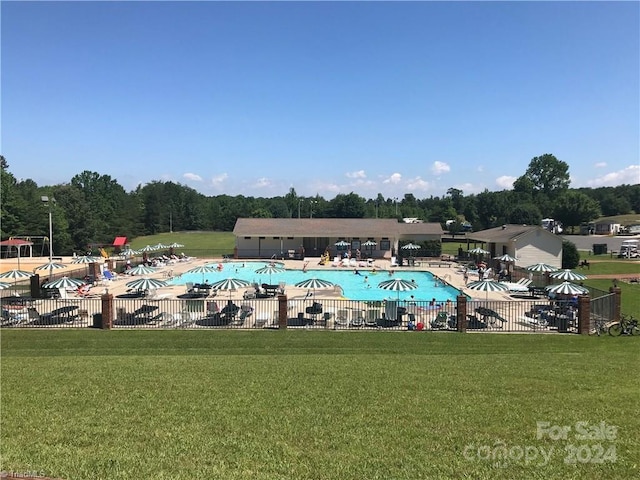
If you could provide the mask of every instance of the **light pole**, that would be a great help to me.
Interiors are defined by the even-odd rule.
[[[53,266],[52,265],[52,215],[51,204],[56,201],[52,196],[51,200],[48,196],[41,196],[41,200],[48,208],[49,230],[49,282],[51,279]]]
[[[309,217],[311,220],[313,213],[313,205],[318,203],[317,201],[313,200],[311,201],[310,202],[310,217]]]
[[[298,219],[302,218],[301,217],[301,204],[303,200],[304,199],[299,199],[298,208]]]
[[[398,206],[397,204],[398,198],[396,197],[393,198],[395,207],[395,212],[396,218],[398,215]]]

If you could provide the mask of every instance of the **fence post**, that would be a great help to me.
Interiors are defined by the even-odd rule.
[[[614,286],[609,288],[609,293],[614,294],[613,311],[613,318],[612,320],[616,322],[620,322],[621,310],[621,290],[619,286]]]
[[[464,295],[458,295],[456,300],[457,300],[456,316],[457,324],[457,331],[462,333],[466,333],[467,325],[467,297]]]
[[[107,293],[101,296],[102,304],[102,317],[101,328],[104,329],[109,330],[112,328],[112,324],[114,316],[114,309],[113,298],[114,298],[112,294]]]
[[[589,335],[591,323],[590,314],[591,299],[589,295],[578,295],[578,334],[585,335]]]
[[[279,295],[278,298],[279,311],[278,316],[278,324],[280,329],[287,329],[287,316],[288,312],[287,305],[287,295]]]

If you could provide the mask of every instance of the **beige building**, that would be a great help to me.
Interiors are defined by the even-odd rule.
[[[538,263],[545,263],[561,269],[562,261],[562,237],[554,234],[540,226],[516,225],[509,224],[485,230],[466,234],[466,238],[471,241],[482,242],[487,245],[483,248],[489,251],[491,258],[507,254],[517,259],[515,266],[524,267]]]
[[[305,219],[289,218],[285,219],[241,218],[236,221],[233,233],[236,238],[235,254],[236,258],[287,258],[320,257],[327,249],[332,258],[348,250],[353,254],[359,249],[363,257],[388,258],[397,252],[399,242],[411,241],[419,243],[428,240],[440,240],[443,233],[440,223],[400,223],[393,219],[333,219],[321,218]],[[340,247],[335,244],[341,241],[350,244]],[[368,241],[375,242],[375,246],[363,245]]]

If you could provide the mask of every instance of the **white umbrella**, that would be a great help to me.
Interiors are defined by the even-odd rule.
[[[22,270],[14,269],[0,274],[0,279],[14,279],[14,287],[16,284],[18,279],[24,279],[29,278],[35,274]]]
[[[401,291],[408,291],[417,289],[418,285],[414,282],[412,282],[401,279],[395,278],[397,279],[387,280],[382,282],[377,286],[385,290],[396,291],[398,296],[398,300]]]
[[[161,280],[145,277],[139,279],[128,282],[126,286],[133,289],[142,290],[150,290],[164,287],[168,286],[166,282]]]
[[[180,248],[184,247],[184,245],[176,242],[171,243],[173,244],[168,245],[169,248]]]
[[[472,290],[479,291],[486,291],[486,299],[488,299],[488,292],[508,291],[508,286],[502,283],[491,280],[480,280],[469,283],[466,287]]]
[[[411,250],[418,250],[421,248],[420,245],[419,245],[413,243],[410,243],[406,244],[401,247],[402,249]]]
[[[343,240],[341,240],[333,244],[337,247],[347,247],[351,245],[351,243]]]
[[[502,262],[516,262],[517,260],[516,258],[511,256],[507,254],[504,254],[504,255],[496,257],[493,258],[496,259]]]
[[[205,274],[212,273],[214,273],[218,270],[215,267],[207,265],[203,265],[201,266],[195,267],[187,271],[186,273],[202,274],[202,282],[204,282],[205,278]]]
[[[274,273],[280,273],[285,271],[285,269],[281,267],[274,265],[267,265],[267,266],[260,268],[256,270],[256,273],[261,274],[268,274],[269,276],[269,282],[271,285],[271,275]]]
[[[318,289],[328,288],[332,288],[336,285],[334,283],[327,280],[322,279],[318,278],[311,278],[304,280],[295,284],[296,287],[307,289],[312,289],[315,297],[315,290]]]
[[[0,282],[0,290],[8,288],[12,285],[11,284],[3,282]]]
[[[565,281],[576,281],[585,280],[587,277],[584,275],[573,271],[569,269],[558,271],[550,273],[549,276],[550,278],[559,279]]]
[[[132,248],[128,248],[120,252],[120,255],[126,258],[132,257],[137,255],[141,252],[131,249]]]
[[[141,251],[139,252],[146,253],[158,250],[157,249],[156,246],[146,245],[146,246],[138,250]]]
[[[487,255],[491,253],[481,248],[473,248],[475,249],[468,250],[468,253],[475,255]]]
[[[231,298],[231,291],[246,287],[250,285],[250,282],[241,279],[233,278],[227,278],[211,284],[211,288],[215,290],[229,290],[229,298]]]
[[[57,262],[51,261],[44,264],[40,265],[35,268],[35,270],[46,270],[63,269],[67,267],[66,265]]]
[[[546,287],[546,289],[549,293],[569,295],[579,295],[587,293],[588,289],[578,285],[566,281],[560,284]]]
[[[152,274],[156,272],[156,269],[152,267],[149,267],[145,265],[139,265],[129,270],[126,272],[130,275],[147,275]]]
[[[82,255],[84,256],[79,256],[75,257],[72,259],[71,263],[76,264],[85,264],[96,263],[100,261],[100,259],[96,257],[92,256],[88,256]]]
[[[558,270],[557,268],[547,264],[543,263],[538,263],[526,267],[527,270],[534,272],[553,272]]]
[[[56,280],[42,284],[43,288],[60,289],[75,289],[84,284],[84,281],[64,276]]]
[[[372,240],[368,240],[363,243],[362,244],[363,247],[372,247],[377,246],[377,242],[376,242]]]

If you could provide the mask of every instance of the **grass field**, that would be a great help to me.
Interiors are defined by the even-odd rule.
[[[19,472],[33,471],[70,480],[125,479],[460,479],[628,479],[640,477],[640,417],[637,413],[639,338],[585,337],[570,335],[504,335],[389,332],[332,333],[305,331],[217,332],[203,331],[2,331],[2,366],[1,469]],[[579,422],[587,422],[592,434],[601,422],[617,428],[613,438],[583,440],[578,436]],[[571,427],[566,439],[537,438],[537,422]]]

